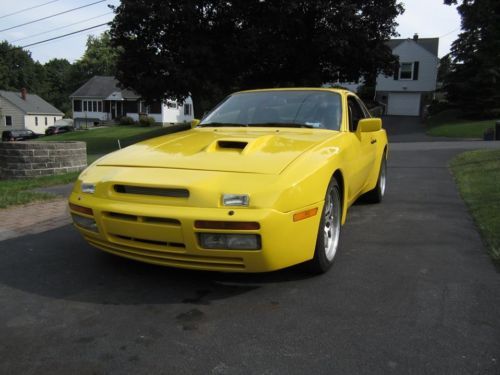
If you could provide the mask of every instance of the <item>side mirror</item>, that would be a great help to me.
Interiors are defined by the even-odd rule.
[[[200,120],[198,119],[193,119],[191,122],[191,128],[194,128],[198,126],[200,122]]]
[[[363,133],[368,132],[374,132],[378,131],[382,129],[382,120],[379,118],[365,118],[358,121],[358,127],[359,131]]]

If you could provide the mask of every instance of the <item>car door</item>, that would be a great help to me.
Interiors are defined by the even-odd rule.
[[[348,119],[350,144],[348,155],[348,162],[351,175],[348,191],[349,199],[355,199],[365,187],[369,175],[373,167],[376,150],[376,146],[373,142],[371,133],[362,133],[358,131],[358,121],[369,116],[362,108],[357,98],[353,95],[349,95],[347,98]]]

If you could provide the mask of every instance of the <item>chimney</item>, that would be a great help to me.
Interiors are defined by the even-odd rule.
[[[24,100],[26,100],[27,92],[26,88],[22,88],[21,91],[21,98]]]
[[[416,43],[417,40],[418,42],[419,36],[416,32],[413,37],[413,39]]]

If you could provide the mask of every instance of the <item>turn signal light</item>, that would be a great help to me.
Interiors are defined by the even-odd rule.
[[[293,221],[295,222],[299,221],[312,217],[316,215],[318,211],[318,208],[314,208],[312,209],[307,210],[294,214],[293,217]]]
[[[73,204],[74,203],[69,203],[69,206],[71,210],[76,212],[81,213],[92,216],[93,214],[93,213],[92,209],[85,207]]]
[[[238,222],[216,221],[204,221],[198,220],[200,221],[195,221],[195,228],[202,229],[207,229],[230,230],[256,230],[260,229],[260,224],[257,222]]]

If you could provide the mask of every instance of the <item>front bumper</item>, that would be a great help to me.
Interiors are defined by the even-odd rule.
[[[92,216],[73,211],[72,214],[92,218],[96,221],[98,232],[91,231],[75,224],[88,243],[109,253],[139,261],[160,265],[190,269],[232,272],[265,272],[283,268],[309,260],[313,256],[323,202],[285,213],[270,209],[226,208],[209,208],[185,207],[118,201],[73,192],[70,197],[70,203],[92,209]],[[259,234],[261,239],[261,250],[211,250],[200,247],[197,233]],[[196,220],[219,221],[258,222],[261,229],[253,230],[231,230],[199,229],[194,226]],[[293,216],[296,212],[318,207],[318,215],[294,223]]]

